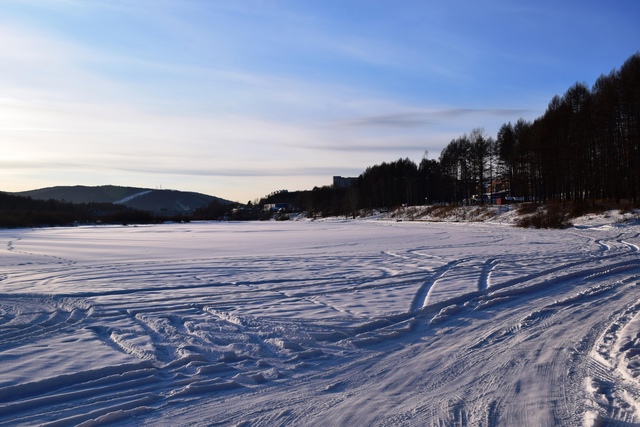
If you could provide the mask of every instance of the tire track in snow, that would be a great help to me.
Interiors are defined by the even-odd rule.
[[[2,319],[0,323],[0,342],[4,348],[18,345],[23,342],[27,342],[56,334],[80,322],[89,315],[85,301],[79,300],[70,302],[63,298],[58,298],[30,295],[0,294],[0,311]]]
[[[640,423],[640,384],[637,380],[639,374],[638,369],[637,356],[640,352],[640,342],[638,338],[638,318],[640,314],[640,300],[636,300],[610,315],[597,338],[591,342],[588,352],[589,356],[584,383],[587,400],[587,406],[591,407],[593,422],[609,425],[634,425]],[[636,287],[638,278],[631,277],[619,282],[621,286]]]
[[[440,323],[469,309],[481,310],[516,301],[546,289],[556,289],[565,283],[574,285],[582,280],[599,281],[609,280],[624,273],[636,277],[633,272],[640,272],[640,260],[631,257],[629,260],[607,265],[572,271],[561,275],[555,274],[562,269],[554,268],[525,276],[522,280],[515,279],[496,285],[483,291],[472,291],[450,298],[430,303],[428,298],[433,291],[435,283],[446,275],[457,265],[468,260],[457,260],[439,268],[421,288],[422,292],[427,292],[423,302],[420,292],[414,297],[413,306],[417,307],[407,313],[377,318],[360,326],[352,332],[360,336],[363,343],[375,344],[384,341],[385,330],[394,330],[395,325],[411,324],[410,328],[400,327],[398,331],[414,330],[413,325],[417,319],[434,317],[430,323]],[[554,302],[555,306],[575,304],[582,300],[595,298],[602,293],[610,290],[612,286],[604,285],[586,289],[573,297]],[[527,323],[536,322],[547,317],[555,308],[532,313],[521,321]],[[417,331],[423,331],[427,328],[424,321],[419,321]],[[500,332],[499,341],[512,332],[511,329]],[[580,261],[570,265],[574,267],[589,264],[586,262]]]
[[[48,424],[69,425],[93,418],[97,408],[108,408],[111,412],[115,403],[135,400],[142,395],[147,396],[161,381],[151,364],[143,362],[101,368],[56,376],[31,383],[26,383],[10,386],[0,387],[0,416],[10,415],[13,423],[20,425]],[[82,419],[77,417],[79,407],[84,407],[86,412]],[[69,420],[75,415],[75,421]]]
[[[128,315],[108,318],[109,323],[123,324],[124,319],[142,325],[143,331],[135,331],[127,327],[105,326],[99,306],[93,308],[94,316],[88,323],[98,324],[92,328],[101,339],[113,342],[120,350],[146,360],[138,364],[107,368],[95,373],[84,371],[72,376],[58,376],[35,384],[16,387],[0,387],[0,419],[9,415],[15,423],[27,425],[74,425],[85,421],[105,419],[112,422],[122,416],[126,417],[158,408],[182,399],[191,399],[203,394],[227,393],[231,391],[254,387],[281,377],[276,369],[258,360],[248,364],[249,358],[228,348],[229,344],[238,345],[238,339],[250,335],[251,323],[238,330],[239,319],[227,333],[232,333],[220,348],[219,354],[209,351],[208,347],[215,346],[220,337],[213,334],[197,334],[207,322],[197,321],[198,329],[188,328],[189,317],[198,318],[207,315],[206,311],[184,308],[181,303],[179,310],[168,308],[155,314],[141,305],[141,314],[130,311]],[[309,361],[323,355],[323,351],[304,348],[293,340],[292,344],[283,344],[275,360]],[[134,350],[146,333],[150,338],[156,357],[147,357],[142,350]],[[216,325],[221,320],[227,325],[229,317],[216,316],[210,332],[221,331]],[[172,351],[161,356],[158,347],[165,343]],[[109,379],[106,386],[103,379],[96,383],[98,377],[102,378],[106,373]]]
[[[578,425],[571,421],[574,411],[576,396],[566,392],[575,388],[571,384],[567,385],[567,373],[576,362],[569,356],[570,350],[560,347],[548,347],[544,341],[535,344],[540,338],[554,333],[570,314],[564,313],[565,307],[575,310],[580,310],[577,298],[569,298],[573,305],[555,303],[549,306],[535,311],[520,320],[510,322],[514,327],[503,326],[490,333],[477,344],[457,356],[463,363],[450,373],[442,373],[443,378],[458,378],[464,376],[463,371],[473,372],[484,363],[493,367],[493,361],[509,361],[507,365],[485,369],[487,376],[475,379],[473,387],[481,384],[481,398],[477,401],[478,393],[465,397],[465,412],[469,420],[468,425],[498,425],[498,420],[500,425]],[[441,421],[439,425],[457,425],[458,418],[453,417],[450,411],[442,408],[432,415]],[[541,418],[537,408],[541,402],[552,402],[546,419]],[[549,378],[548,386],[543,387],[536,386],[537,378]],[[585,294],[580,301],[586,303],[598,301]],[[458,389],[468,391],[463,383],[457,385]],[[438,384],[437,389],[450,389],[451,385],[444,387]],[[512,354],[513,358],[505,359],[503,354]],[[569,334],[572,327],[567,326],[564,333]],[[505,321],[495,321],[504,325]],[[447,394],[440,398],[445,399]]]
[[[606,292],[610,292],[617,286],[624,286],[635,281],[632,277],[616,284],[612,287],[608,285],[595,285],[592,290],[582,291],[575,295],[555,302],[546,309],[532,313],[519,322],[519,327],[500,331],[492,336],[499,337],[502,345],[494,347],[500,352],[505,351],[505,340],[512,340],[521,334],[520,330],[529,330],[533,327],[537,329],[541,327],[543,332],[555,326],[547,320],[556,315],[557,311],[569,307],[575,307],[591,301],[595,303]],[[552,421],[554,425],[576,425],[562,420],[571,419],[572,402],[577,401],[576,396],[567,393],[567,389],[571,390],[572,386],[563,382],[555,385],[555,391],[547,398],[560,403],[555,407]],[[550,364],[537,365],[535,375],[543,375],[547,377],[564,378],[566,373],[564,367],[559,361],[568,359],[564,353],[557,351],[552,359],[557,361]],[[590,276],[599,271],[602,279],[612,280],[620,275],[624,275],[638,267],[635,263],[624,262],[619,264],[618,268],[606,269],[587,269],[582,272],[582,276]],[[618,409],[608,420],[621,419],[626,423],[635,419],[623,410]],[[568,274],[563,278],[569,283],[575,281],[575,274]],[[450,415],[443,418],[440,425],[449,425],[452,419]],[[621,398],[614,405],[617,409],[620,404],[624,407],[630,405]],[[476,358],[478,349],[487,348],[484,343],[480,347],[474,346],[473,351]],[[490,335],[488,340],[485,339],[485,343],[498,343]],[[627,391],[626,396],[638,396],[639,394]],[[535,332],[531,338],[536,338],[541,332]],[[497,413],[497,406],[489,404],[488,407],[493,407]],[[556,284],[563,283],[556,278]],[[488,405],[482,403],[482,408]],[[560,399],[556,396],[565,396]],[[509,416],[505,412],[504,416]],[[495,419],[495,414],[491,416]]]
[[[589,322],[572,320],[572,313],[580,313],[582,304],[594,310],[599,306],[598,299],[617,293],[616,288],[599,289],[567,298],[561,298],[541,308],[536,300],[552,299],[554,294],[581,289],[583,279],[589,284],[633,274],[639,265],[631,259],[613,262],[618,255],[613,254],[601,264],[593,266],[580,261],[571,264],[568,272],[553,268],[508,281],[508,286],[498,287],[508,299],[502,307],[495,306],[490,315],[485,315],[486,324],[504,324],[498,314],[515,310],[524,303],[536,307],[525,314],[514,315],[513,328],[507,330],[500,345],[479,347],[465,352],[452,351],[441,361],[449,367],[428,367],[416,361],[414,367],[421,366],[422,370],[412,370],[411,358],[450,346],[454,349],[465,344],[438,333],[438,328],[453,329],[449,324],[408,330],[396,340],[379,340],[366,349],[371,352],[382,351],[389,359],[387,368],[382,370],[388,376],[399,366],[404,370],[421,373],[425,378],[422,388],[418,387],[416,402],[436,401],[429,412],[426,407],[414,404],[415,413],[409,415],[404,424],[423,425],[452,425],[452,421],[465,419],[468,425],[535,425],[538,420],[548,421],[549,425],[579,426],[575,414],[582,415],[574,403],[577,399],[572,393],[572,385],[567,386],[566,372],[574,368],[575,360],[568,356],[569,350],[554,348],[547,344],[560,341],[569,345],[575,334],[571,329],[588,328]],[[271,418],[258,407],[252,410],[256,417],[249,415],[234,419],[266,425],[265,420],[284,419],[302,425],[322,419],[328,412],[320,409],[314,410],[301,401],[286,397],[281,400],[269,398],[269,405],[279,407],[283,418]],[[376,387],[376,383],[386,384],[386,378],[367,371],[373,380],[366,387],[374,387],[374,396],[379,390],[381,398],[372,402],[352,399],[357,390],[349,381],[356,376],[346,376],[350,391],[341,395],[353,402],[339,407],[346,410],[340,420],[354,423],[368,418],[359,418],[363,412],[383,412],[383,387]],[[428,318],[422,314],[436,309],[434,304],[425,310],[413,310],[409,316],[388,317],[362,331],[373,335],[397,322],[405,322],[411,319],[424,324]],[[432,337],[440,341],[430,341],[408,358],[394,358],[393,353],[387,353],[393,342],[402,343],[416,339],[414,344]],[[462,304],[481,296],[494,300],[493,289],[484,289],[442,302]],[[546,336],[556,334],[554,328],[561,326],[565,320],[567,324],[559,331],[566,335],[567,339],[542,340]],[[339,405],[333,400],[321,400],[314,397],[314,406]],[[537,411],[549,401],[548,418],[540,418]],[[505,353],[513,355],[508,368],[501,366]],[[466,319],[473,314],[473,304],[459,314]],[[472,374],[496,372],[493,378]],[[390,415],[377,425],[390,424]],[[545,386],[539,378],[549,379],[549,386]],[[355,364],[355,371],[360,371],[364,366]],[[428,412],[429,418],[415,418]],[[409,350],[408,346],[401,344],[397,346]],[[289,412],[281,408],[288,407],[293,409]],[[448,402],[441,407],[437,402]],[[542,390],[531,388],[540,385]],[[241,402],[238,397],[232,404]],[[618,411],[621,420],[625,415]],[[537,393],[527,395],[532,390]]]
[[[490,258],[485,261],[483,265],[480,277],[478,281],[478,289],[480,292],[484,291],[490,287],[490,277],[491,273],[498,263],[498,261],[494,258]]]
[[[441,267],[435,269],[435,270],[428,279],[419,289],[415,295],[409,311],[417,311],[427,306],[429,302],[429,297],[435,286],[437,281],[453,268],[459,264],[465,262],[465,259],[458,259],[450,262]]]
[[[150,343],[156,357],[101,374],[111,382],[98,384],[89,370],[74,379],[57,376],[55,384],[42,382],[29,391],[21,389],[27,399],[4,402],[6,414],[0,421],[12,416],[22,424],[68,423],[105,423],[149,411],[160,414],[163,408],[177,409],[203,424],[312,425],[327,419],[383,425],[535,425],[538,419],[556,425],[580,425],[568,413],[580,414],[585,405],[576,405],[573,385],[567,386],[566,371],[578,372],[585,357],[581,352],[569,357],[574,340],[592,330],[590,316],[597,318],[628,298],[639,298],[633,285],[640,266],[632,253],[617,250],[591,264],[562,260],[568,271],[530,262],[536,272],[489,286],[489,277],[513,258],[496,256],[496,266],[481,258],[456,267],[458,260],[428,273],[409,270],[419,264],[418,258],[389,265],[394,274],[370,273],[377,265],[373,256],[360,266],[365,273],[344,269],[324,282],[301,276],[297,284],[282,270],[268,270],[267,261],[256,271],[274,276],[274,280],[237,280],[238,286],[192,287],[187,263],[154,278],[147,292],[103,293],[97,288],[81,293],[63,292],[66,299],[81,295],[92,305],[74,313],[66,306],[51,320],[42,309],[38,323],[64,325],[71,331],[96,326],[108,328],[103,343],[116,331],[123,337],[123,347]],[[348,327],[336,327],[302,315],[301,300],[323,295],[392,288],[395,280],[408,288],[428,275],[419,290],[424,292],[421,305],[417,293],[406,293],[412,311],[362,319]],[[610,425],[634,422],[628,396],[636,396],[634,387],[624,387],[615,395],[607,375],[594,369],[594,375],[611,406],[595,408]],[[445,285],[452,276],[470,278],[471,292],[424,306],[432,287]],[[439,325],[429,324],[429,317],[449,304],[461,309]],[[74,273],[86,291],[89,275],[79,269],[64,279],[73,284]],[[339,330],[342,341],[314,339],[330,329]],[[271,303],[289,304],[292,311],[286,312],[270,315]],[[145,280],[140,271],[149,266],[132,267],[130,284]],[[309,273],[310,277],[331,266],[328,261]],[[11,322],[14,314],[4,308],[6,322]],[[476,311],[480,301],[495,302]],[[124,271],[114,281],[125,280],[128,272]],[[0,383],[0,390],[11,394],[19,389],[4,389]],[[199,273],[211,277],[216,274],[202,269]],[[463,336],[455,331],[465,327]],[[125,337],[130,329],[138,332]]]
[[[13,384],[5,382],[0,383],[0,420],[9,419],[13,425],[71,425],[93,418],[96,412],[108,408],[123,409],[142,394],[146,395],[161,382],[150,364],[143,362],[126,364],[70,373],[60,373],[31,382]],[[60,341],[69,345],[75,341],[77,335],[87,336],[81,332],[90,321],[91,306],[86,300],[14,294],[1,296],[0,305],[4,311],[12,313],[9,320],[0,326],[0,351],[4,355],[13,353],[18,350],[38,355],[43,343]],[[90,416],[84,418],[77,413],[83,408]],[[67,335],[71,338],[65,339],[59,338]]]
[[[114,348],[148,361],[138,364],[104,368],[95,373],[85,371],[72,375],[55,376],[37,383],[8,386],[0,383],[0,420],[9,415],[14,423],[26,425],[70,425],[102,417],[111,421],[121,414],[134,414],[185,396],[196,396],[201,393],[214,393],[243,387],[242,383],[259,384],[277,376],[258,367],[254,373],[248,372],[238,380],[231,379],[241,371],[233,368],[233,364],[243,359],[227,352],[219,358],[227,360],[219,363],[204,351],[194,353],[193,343],[178,337],[191,336],[202,338],[188,331],[181,316],[202,315],[202,311],[180,304],[181,311],[168,307],[155,319],[130,312],[126,315],[103,317],[100,306],[91,306],[92,317],[78,316],[75,306],[87,308],[87,301],[74,302],[69,297],[44,298],[33,296],[10,295],[0,300],[7,322],[0,327],[0,351],[5,351],[14,346],[43,339],[53,334],[59,335],[67,328],[71,334],[73,328],[93,330],[106,343],[113,342]],[[149,357],[136,348],[145,334],[151,337],[152,345],[159,346],[165,341],[176,350],[185,349],[185,354],[165,354],[170,358]],[[143,331],[107,325],[127,321],[145,326]],[[104,375],[109,375],[108,385],[102,380],[95,382]],[[170,344],[176,337],[184,346]],[[200,342],[201,351],[211,343]],[[146,307],[143,303],[140,308],[144,314]],[[167,382],[167,376],[176,378]],[[68,313],[63,307],[70,307]],[[136,370],[143,372],[137,376]]]

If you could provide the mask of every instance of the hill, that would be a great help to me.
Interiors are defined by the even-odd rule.
[[[53,199],[43,200],[12,194],[0,192],[0,228],[48,227],[57,226],[68,226],[78,224],[113,224],[117,223],[126,224],[147,224],[161,221],[163,218],[150,212],[133,209],[127,206],[108,203],[72,203]]]
[[[106,186],[58,186],[13,193],[17,195],[29,197],[38,200],[55,200],[76,203],[114,203],[140,210],[168,215],[185,214],[191,214],[197,209],[205,207],[213,201],[217,201],[223,204],[230,204],[231,202],[217,197],[195,192],[188,192],[173,190],[165,190],[130,187],[124,187],[108,185]]]

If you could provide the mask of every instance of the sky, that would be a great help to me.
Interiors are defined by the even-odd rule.
[[[540,117],[554,95],[561,95],[577,81],[591,86],[599,76],[617,68],[640,49],[640,2],[629,0],[514,1],[510,0],[321,0],[0,0],[0,191],[22,191],[58,185],[115,185],[195,191],[245,203],[279,190],[307,190],[332,183],[332,176],[358,176],[369,166],[408,157],[417,163],[425,156],[435,160],[450,141],[478,127],[494,138],[501,124]]]

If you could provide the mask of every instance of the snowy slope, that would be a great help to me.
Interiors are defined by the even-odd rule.
[[[130,201],[138,197],[143,196],[152,192],[154,190],[145,190],[141,191],[123,198],[112,203],[117,204],[125,204]]]
[[[472,224],[354,221],[229,223],[199,223],[136,227],[98,227],[0,231],[3,251],[0,262],[0,424],[23,425],[260,425],[555,426],[640,424],[640,286],[640,225],[598,222],[595,218],[568,230],[522,230],[498,224]]]

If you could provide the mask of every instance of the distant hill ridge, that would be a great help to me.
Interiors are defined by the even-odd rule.
[[[213,196],[195,192],[190,192],[132,187],[123,187],[110,185],[102,186],[79,186],[58,186],[13,193],[19,195],[41,200],[47,200],[51,199],[75,203],[113,203],[151,212],[165,214],[187,214],[192,213],[197,209],[205,207],[215,200],[224,204],[230,204],[230,201]]]

